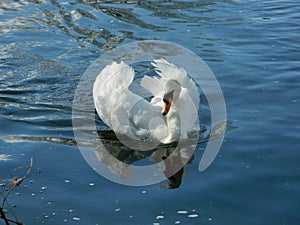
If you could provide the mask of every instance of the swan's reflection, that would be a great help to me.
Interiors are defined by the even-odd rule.
[[[98,135],[101,140],[95,149],[95,153],[99,162],[106,166],[110,171],[112,173],[122,178],[130,179],[132,175],[132,171],[130,169],[130,164],[137,164],[139,161],[144,164],[153,163],[163,161],[161,168],[157,168],[158,171],[162,171],[167,180],[166,188],[171,189],[178,188],[181,184],[184,171],[184,167],[192,162],[195,145],[190,145],[188,140],[183,143],[176,143],[160,145],[156,149],[148,151],[139,151],[130,149],[122,144],[111,130],[98,131]],[[117,160],[123,163],[116,163]]]

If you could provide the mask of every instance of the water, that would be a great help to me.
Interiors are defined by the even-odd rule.
[[[0,2],[0,107],[0,150],[1,180],[11,177],[10,171],[16,167],[28,165],[33,156],[33,168],[28,178],[10,195],[9,203],[19,220],[26,224],[218,224],[298,224],[300,220],[298,211],[300,207],[299,143],[299,113],[300,108],[299,75],[300,66],[299,17],[300,4],[295,1],[147,1],[72,1],[46,0],[14,1],[6,0]],[[117,46],[134,41],[151,39],[174,42],[190,49],[202,58],[214,72],[223,90],[226,102],[228,118],[236,129],[227,132],[220,153],[209,169],[199,173],[198,166],[205,144],[200,145],[196,151],[193,162],[185,169],[181,186],[174,190],[165,190],[164,183],[143,187],[128,187],[113,183],[103,178],[91,169],[82,157],[75,143],[72,127],[72,102],[78,82],[89,65],[101,55]]]

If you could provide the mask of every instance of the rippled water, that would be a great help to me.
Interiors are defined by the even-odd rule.
[[[0,7],[0,179],[10,178],[10,171],[19,166],[26,166],[33,156],[33,169],[29,177],[10,195],[9,204],[17,207],[12,209],[20,221],[26,224],[259,224],[298,224],[300,203],[299,147],[300,141],[299,133],[300,97],[299,87],[300,55],[299,50],[300,20],[299,16],[300,4],[295,1],[185,1],[107,1],[85,0],[62,1],[56,0],[1,0]],[[89,167],[80,154],[74,138],[72,126],[72,102],[78,82],[90,64],[104,53],[120,45],[134,41],[152,39],[173,42],[190,49],[202,58],[214,72],[224,92],[229,120],[235,128],[227,133],[220,153],[209,169],[200,173],[197,167],[206,143],[199,145],[192,163],[185,169],[180,189],[166,190],[163,183],[144,187],[128,187],[113,183],[101,177]],[[208,109],[204,106],[202,117],[204,121],[208,121]]]

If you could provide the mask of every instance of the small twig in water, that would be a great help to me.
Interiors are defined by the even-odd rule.
[[[0,219],[3,219],[6,225],[10,225],[10,223],[13,223],[19,225],[24,225],[16,220],[13,220],[6,217],[4,209],[4,205],[6,204],[9,194],[18,186],[28,177],[31,171],[33,164],[33,157],[32,159],[31,157],[29,166],[24,168],[28,168],[27,172],[26,173],[23,177],[15,177],[9,180],[9,189],[6,194],[3,198],[2,204],[0,208]],[[25,167],[19,167],[17,168],[16,168],[12,171],[14,172],[19,169],[23,168]]]

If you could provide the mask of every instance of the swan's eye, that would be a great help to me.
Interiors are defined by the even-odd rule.
[[[164,99],[163,98],[163,102],[168,105],[171,103],[167,100],[165,99]]]

